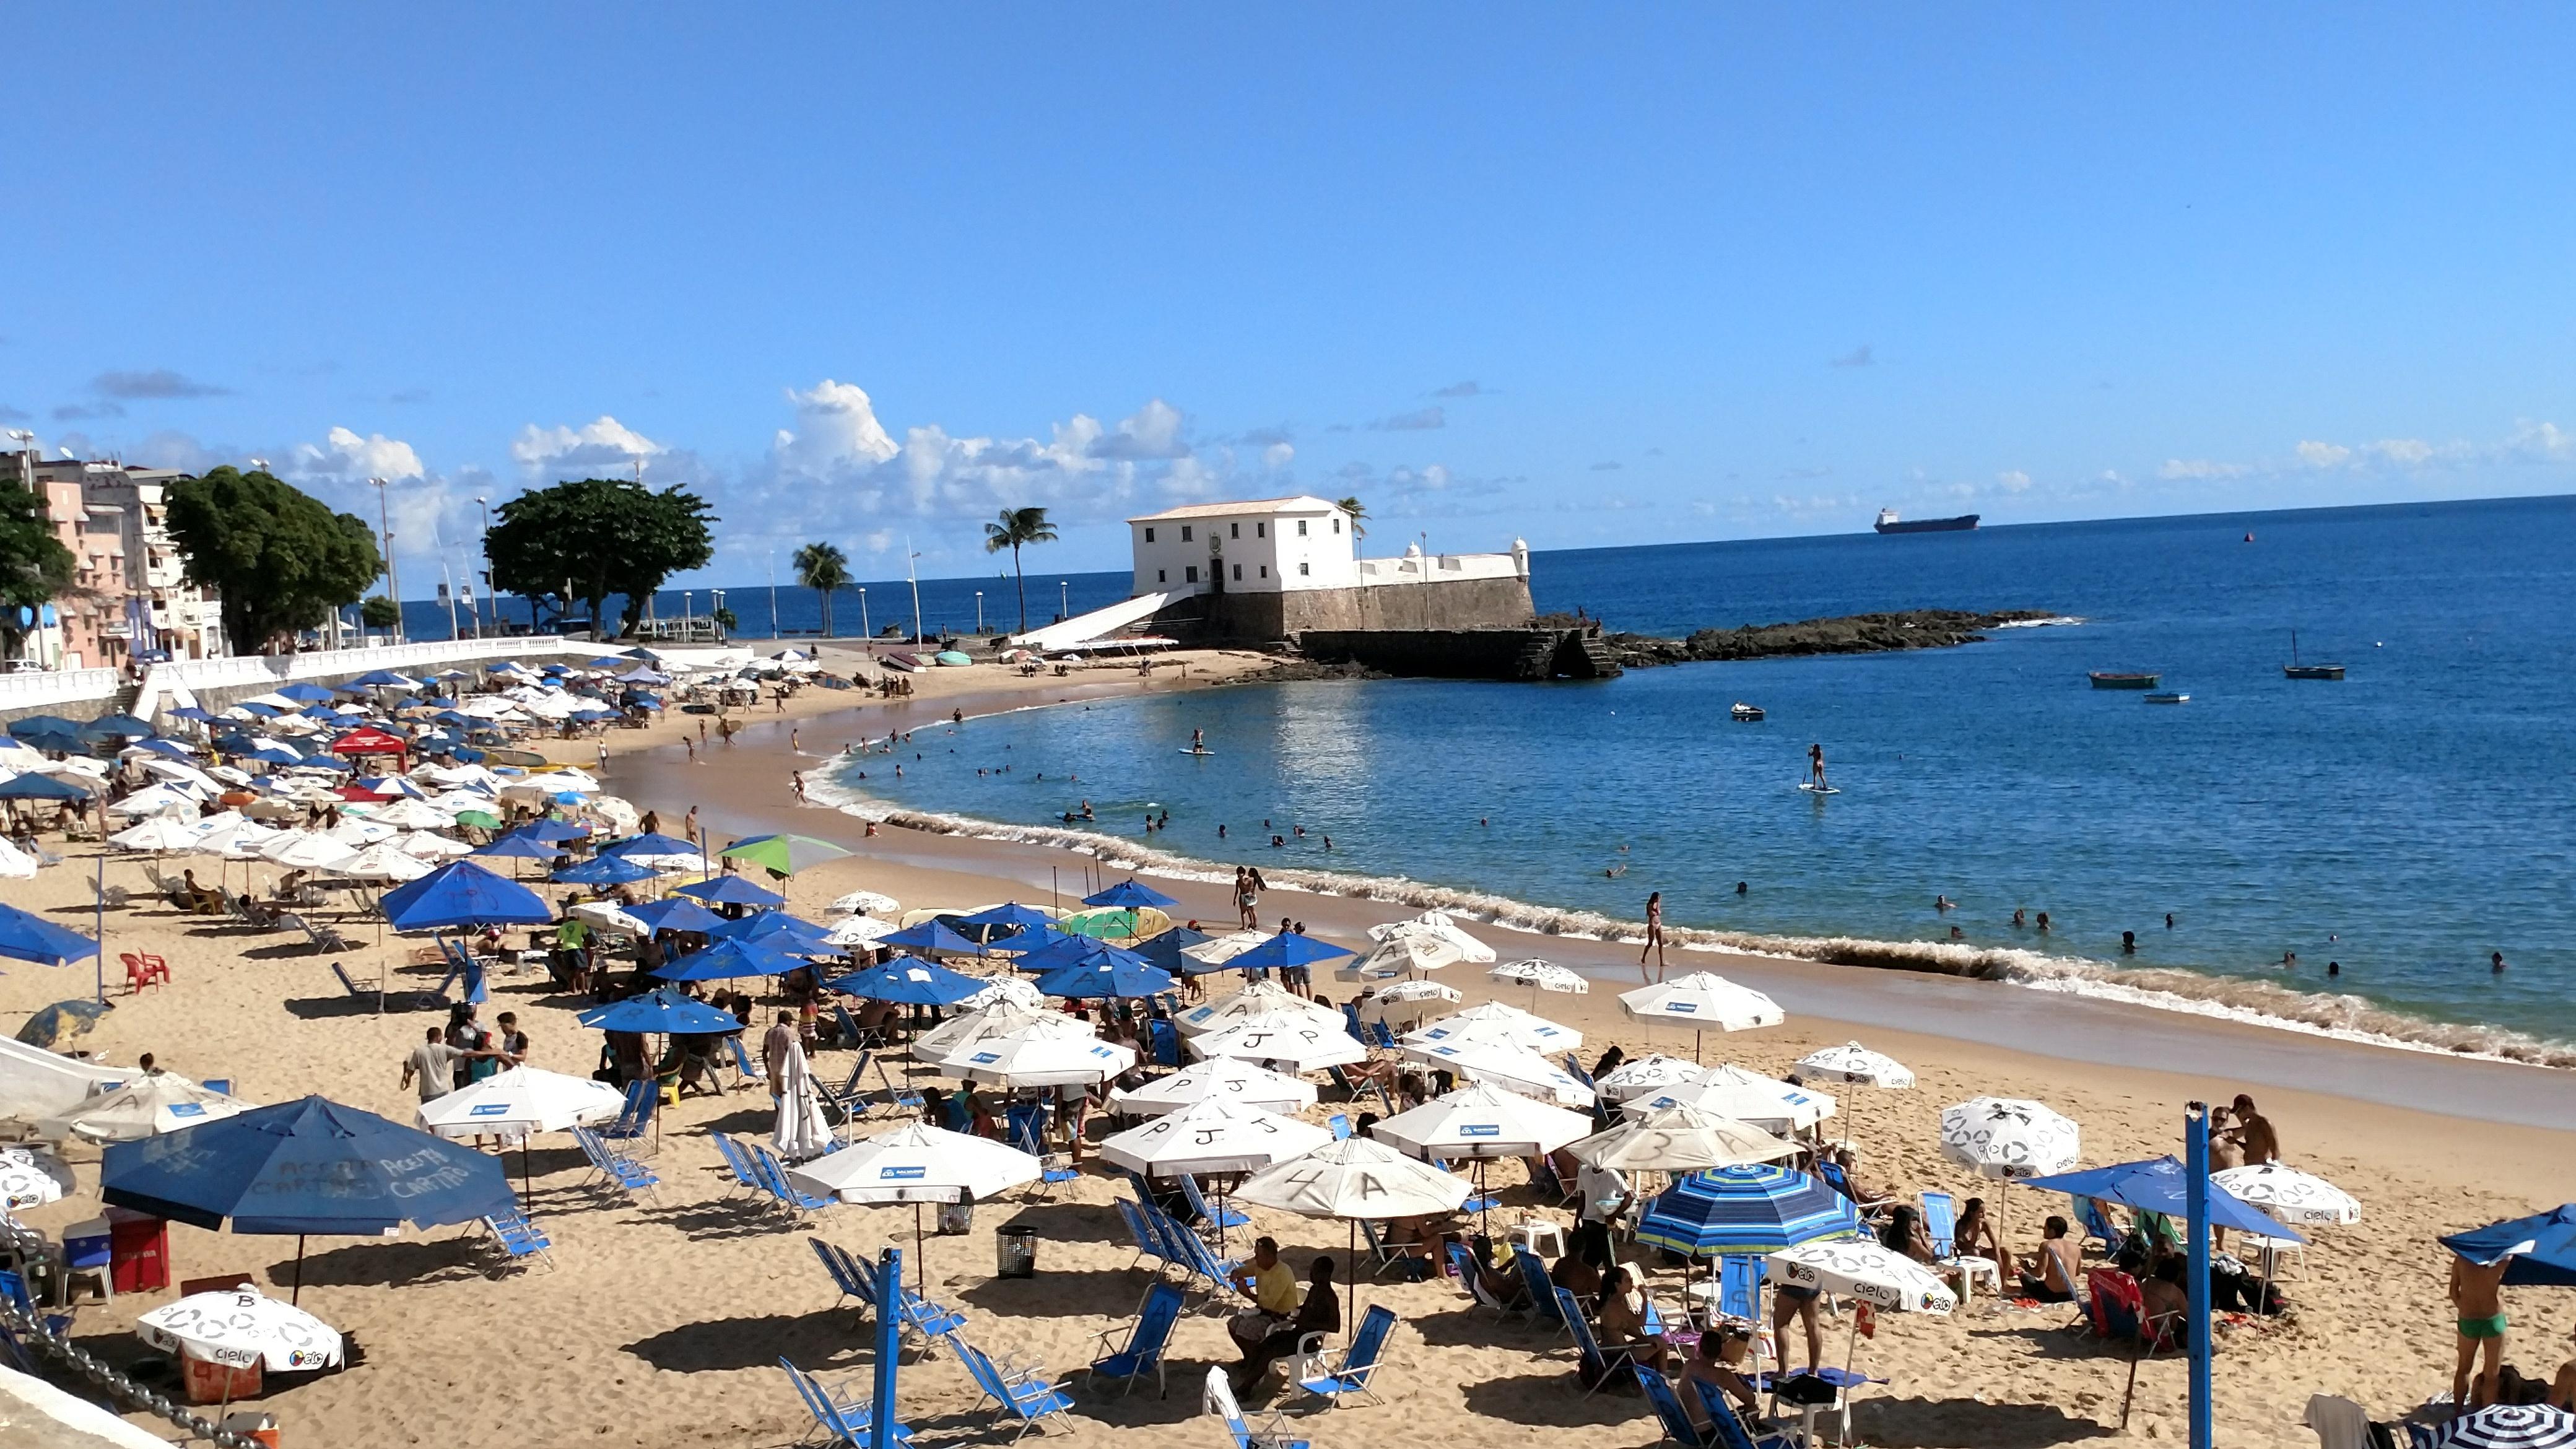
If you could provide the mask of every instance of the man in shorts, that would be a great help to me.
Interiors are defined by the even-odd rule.
[[[2488,1264],[2476,1264],[2455,1254],[2450,1270],[2448,1294],[2456,1315],[2458,1353],[2454,1372],[2453,1402],[2463,1410],[2494,1402],[2497,1375],[2503,1356],[2508,1321],[2500,1300],[2501,1280],[2513,1258],[2509,1253]],[[2471,1378],[2472,1364],[2479,1364],[2474,1383]]]

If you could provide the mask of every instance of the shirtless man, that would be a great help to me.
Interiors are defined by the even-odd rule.
[[[2488,1265],[2475,1264],[2455,1254],[2449,1274],[2448,1296],[2454,1308],[2458,1337],[2452,1401],[2464,1411],[2494,1401],[2497,1374],[2503,1357],[2507,1320],[2500,1298],[2500,1282],[2512,1260],[2509,1254]],[[2479,1365],[2473,1388],[2471,1373],[2473,1363]]]
[[[2232,1134],[2242,1149],[2244,1165],[2256,1165],[2279,1161],[2282,1155],[2275,1130],[2268,1120],[2258,1112],[2251,1096],[2239,1093],[2232,1102],[2234,1123]]]

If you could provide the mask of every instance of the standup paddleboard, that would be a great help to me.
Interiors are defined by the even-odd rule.
[[[1796,787],[1805,792],[1818,795],[1829,795],[1841,793],[1837,787],[1825,786],[1819,786],[1809,782],[1802,782]]]
[[[1202,757],[1212,757],[1215,752],[1210,750],[1195,750],[1183,749],[1175,752],[1183,756]]]

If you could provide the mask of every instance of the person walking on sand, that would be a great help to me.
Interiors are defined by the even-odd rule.
[[[1828,788],[1825,760],[1820,742],[1811,744],[1809,752],[1810,768],[1810,783],[1815,789],[1822,790]]]
[[[2508,1320],[2500,1299],[2501,1280],[2513,1258],[2509,1253],[2488,1264],[2476,1264],[2454,1253],[2447,1290],[2455,1315],[2458,1336],[2452,1402],[2463,1412],[2494,1401],[2497,1375],[2503,1358]],[[2474,1364],[2479,1368],[2474,1381],[2470,1375]]]
[[[1645,906],[1645,939],[1639,959],[1641,982],[1647,982],[1645,964],[1649,953],[1655,958],[1657,982],[1662,979],[1665,967],[1664,954],[1663,913],[1660,891],[1650,893]]]

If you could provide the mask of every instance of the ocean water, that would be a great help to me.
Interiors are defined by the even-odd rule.
[[[855,809],[964,816],[1049,836],[1085,801],[1124,855],[1176,868],[1250,860],[1271,876],[1466,907],[1541,930],[1613,933],[1662,890],[1668,921],[1717,942],[1864,964],[1976,974],[2442,1047],[2576,1063],[2576,610],[2576,498],[1992,528],[1971,534],[1840,537],[1543,553],[1532,564],[1538,602],[1650,633],[1908,607],[2039,608],[2080,622],[2010,630],[1957,650],[1667,667],[1596,683],[1517,685],[1421,680],[1307,682],[1023,711],[919,735],[899,781],[881,754],[842,767],[834,784]],[[2092,669],[2153,669],[2193,700],[2171,707],[2087,685]],[[1819,800],[1795,790],[1810,742],[1823,744],[1839,795]],[[2302,658],[2348,664],[2342,684],[2283,680],[2295,628]],[[1739,698],[1769,711],[1760,725],[1726,718]],[[1182,757],[1192,729],[1204,729],[1213,757]],[[1143,832],[1147,811],[1171,813],[1168,831]]]

